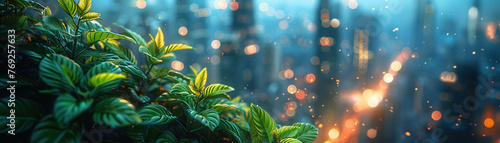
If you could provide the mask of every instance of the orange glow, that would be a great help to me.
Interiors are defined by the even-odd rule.
[[[392,74],[388,73],[384,75],[383,80],[387,83],[391,83],[392,82],[394,78]]]
[[[180,71],[184,68],[184,64],[182,62],[175,60],[171,63],[171,67],[175,70]]]
[[[349,128],[353,128],[355,124],[355,121],[351,120],[353,119],[349,119],[347,120],[346,120],[344,124],[345,126],[345,127]]]
[[[410,132],[406,132],[405,134],[406,136],[410,136],[411,135]]]
[[[331,139],[333,139],[338,138],[339,134],[339,130],[335,128],[334,128],[330,130],[328,134]]]
[[[213,40],[211,43],[212,48],[215,49],[219,49],[219,48],[221,44],[219,40]]]
[[[180,27],[178,30],[178,32],[181,36],[185,36],[188,32],[188,29],[187,28],[183,26],[184,27]]]
[[[291,109],[287,109],[286,111],[286,115],[290,117],[293,117],[295,114],[295,110]]]
[[[436,121],[440,120],[442,116],[443,115],[439,112],[441,111],[434,111],[431,115],[432,119]]]
[[[248,45],[250,46],[246,46],[244,50],[245,54],[247,55],[251,55],[257,53],[259,51],[259,47],[256,45]]]
[[[287,109],[290,109],[295,110],[297,107],[297,103],[294,101],[292,101],[287,104]]]
[[[373,108],[377,106],[378,106],[378,105],[380,101],[377,97],[373,96],[369,98],[368,101],[368,106],[372,107]]]
[[[314,74],[308,74],[308,76],[307,74],[305,78],[306,82],[311,83],[313,83],[314,82],[316,78]]]
[[[299,100],[304,99],[305,95],[305,92],[301,90],[298,90],[295,95],[297,99],[301,99]]]
[[[144,0],[139,0],[136,2],[136,6],[140,9],[144,9],[146,6],[146,1]]]
[[[294,75],[293,71],[289,69],[287,69],[284,73],[285,78],[289,79],[293,77]]]
[[[230,3],[230,9],[234,11],[238,9],[239,8],[239,4],[236,2],[234,1]]]
[[[370,138],[375,138],[377,135],[377,130],[375,129],[369,129],[367,132],[367,136]]]
[[[321,37],[320,40],[320,44],[323,46],[331,46],[335,43],[334,42],[333,38],[329,37]]]
[[[486,28],[486,32],[485,33],[487,38],[492,39],[496,38],[495,37],[496,29],[496,24],[494,22],[490,22],[490,24],[489,22]]]
[[[494,120],[490,118],[486,118],[484,121],[484,123],[485,127],[490,128],[494,126]]]

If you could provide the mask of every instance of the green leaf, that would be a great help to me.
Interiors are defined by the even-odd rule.
[[[64,123],[68,123],[72,120],[79,116],[84,112],[90,108],[93,102],[93,99],[88,99],[81,101],[79,101],[70,94],[68,93],[63,93],[63,94],[59,96],[56,100],[54,108],[54,115],[59,118],[55,118],[60,122]]]
[[[212,84],[207,87],[203,89],[203,92],[205,96],[208,96],[217,95],[229,92],[234,91],[234,88],[231,87],[226,85],[220,84]]]
[[[110,127],[114,127],[127,126],[135,123],[139,123],[142,121],[138,114],[135,111],[135,110],[134,106],[127,101],[127,100],[115,97],[111,97],[100,102],[94,107],[95,111],[93,115],[94,122],[98,124],[104,124],[112,126]]]
[[[246,143],[246,139],[245,136],[241,130],[235,123],[228,121],[224,119],[221,119],[220,122],[220,128],[227,132],[231,135],[232,139],[233,142],[242,143],[244,140]]]
[[[272,142],[273,140],[272,131],[274,131],[277,127],[275,122],[269,114],[264,110],[258,106],[253,104],[251,104],[251,114],[253,121],[253,126],[251,126],[251,130],[253,128],[257,129],[258,135],[263,141],[267,141]]]
[[[171,132],[165,130],[161,132],[157,139],[155,143],[177,143],[177,139],[176,138]]]
[[[305,123],[296,123],[291,126],[295,126],[299,127],[297,134],[293,137],[305,143],[310,143],[314,141],[316,139],[318,132],[318,128],[315,126],[311,124]]]
[[[115,23],[115,25],[116,25],[124,29],[127,33],[123,35],[125,35],[128,36],[134,39],[138,45],[139,44],[141,46],[147,47],[148,46],[147,43],[142,36],[141,36],[135,32],[128,29],[122,26]]]
[[[92,0],[79,0],[78,5],[78,14],[81,16],[86,14],[90,11]]]
[[[53,15],[51,13],[50,7],[49,9],[49,6],[46,6],[44,10],[42,12],[43,17],[49,16]]]
[[[102,32],[104,31],[108,31],[107,29],[102,26],[99,22],[95,21],[87,21],[89,22],[84,22],[80,24],[80,28],[79,28],[78,32],[81,33],[92,31],[98,31]]]
[[[259,133],[256,127],[255,126],[251,112],[250,110],[250,113],[245,115],[245,119],[247,122],[249,126],[249,131],[251,139],[251,142],[254,143],[262,143],[264,141],[259,135]]]
[[[169,106],[176,106],[180,103],[181,105],[187,109],[194,109],[192,108],[196,105],[195,104],[192,98],[185,96],[184,96],[180,94],[171,94],[165,93],[161,95],[154,101],[158,102],[162,102],[166,104],[172,104]]]
[[[39,111],[39,108],[37,102],[27,99],[19,97],[17,97],[15,102],[10,102],[9,101],[10,97],[5,97],[7,98],[2,98],[0,101],[0,124],[3,126],[0,126],[0,131],[5,134],[11,129],[9,126],[11,120],[9,116],[14,115],[15,117],[15,129],[14,133],[20,133],[33,128],[33,127],[39,120],[42,117]],[[11,113],[11,110],[15,110],[14,114]],[[9,103],[13,106],[9,108]],[[15,103],[15,105],[11,104]]]
[[[67,29],[65,27],[60,20],[53,16],[47,16],[42,19],[42,23],[45,28],[53,30],[59,30],[63,31]]]
[[[164,40],[163,32],[162,31],[160,27],[159,27],[156,35],[154,39],[155,43],[155,44],[158,49],[163,47],[165,45]]]
[[[89,69],[87,73],[86,72],[86,77],[81,81],[86,84],[87,83],[89,79],[98,74],[103,73],[112,73],[119,74],[122,72],[120,68],[116,65],[112,63],[108,62],[103,62],[101,63],[96,65]],[[91,58],[93,58],[92,56]]]
[[[281,140],[279,139],[286,138],[292,138],[297,134],[299,127],[295,126],[284,126],[280,128],[275,130],[272,132],[274,139],[274,140],[279,141]]]
[[[142,125],[160,125],[169,123],[175,120],[177,117],[172,115],[164,106],[156,104],[151,104],[141,108],[138,112],[138,114],[142,120],[143,122],[139,124]]]
[[[98,19],[101,17],[98,17],[102,14],[94,12],[89,12],[91,13],[88,13],[82,16],[82,19],[86,22]]]
[[[145,75],[137,66],[130,62],[126,61],[121,61],[118,65],[122,70],[124,72],[140,77],[144,79],[147,78]]]
[[[86,37],[87,43],[93,43],[101,40],[110,39],[125,39],[131,41],[135,43],[135,41],[128,37],[123,35],[118,34],[111,32],[87,32]]]
[[[281,139],[280,142],[281,143],[302,143],[300,140],[292,138],[283,138],[285,139]]]
[[[200,90],[202,90],[204,87],[206,83],[207,79],[207,72],[205,67],[204,69],[200,71],[196,77],[195,82],[195,87]]]
[[[60,6],[66,13],[72,17],[74,17],[77,11],[77,5],[75,1],[73,0],[57,0]]]
[[[140,52],[146,55],[151,60],[152,64],[157,64],[163,62],[163,61],[155,57],[155,54],[150,51],[149,50],[149,49],[143,46],[140,46],[139,48],[139,52]]]
[[[178,84],[175,84],[172,88],[170,92],[173,93],[180,93],[184,92],[192,94],[192,93],[188,86],[184,84],[180,83],[176,83]]]
[[[83,133],[82,130],[82,124],[78,123],[73,123],[68,126],[64,124],[59,123],[55,118],[54,115],[50,114],[45,117],[40,121],[34,129],[30,142],[45,143],[52,143],[67,142],[65,143],[74,142],[80,142],[82,138]]]
[[[111,73],[101,73],[94,76],[89,80],[88,85],[92,87],[96,87],[100,86],[109,82],[112,82],[116,84],[116,85],[112,87],[116,87],[117,86],[116,81],[118,81],[118,82],[125,78],[125,76],[121,74]]]
[[[210,106],[211,109],[215,109],[219,114],[223,111],[231,110],[236,108],[236,107],[235,105],[221,104],[216,104],[212,106]]]
[[[196,123],[198,123],[209,128],[212,132],[219,124],[219,120],[220,121],[218,113],[213,109],[208,109],[203,111],[199,113],[194,110],[188,109],[187,111],[188,113],[192,118],[193,119],[197,121]],[[196,130],[196,129],[189,131],[192,132]]]
[[[46,57],[40,62],[39,73],[42,80],[49,85],[53,87],[58,88],[65,90],[68,90],[68,86],[76,89],[76,84],[83,75],[82,68],[81,70],[80,66],[70,59],[64,56],[56,54],[51,54]]]
[[[161,51],[164,52],[161,54],[167,54],[177,50],[188,49],[193,49],[193,47],[187,45],[179,44],[172,44],[168,46],[164,48],[165,49]]]
[[[185,76],[181,73],[173,70],[169,70],[166,74],[167,74],[167,76],[172,78],[176,80],[176,81],[180,83],[189,84],[191,81],[191,79]]]

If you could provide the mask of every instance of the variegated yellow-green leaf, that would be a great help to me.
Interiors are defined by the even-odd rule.
[[[86,37],[87,43],[93,43],[101,40],[108,39],[125,39],[131,41],[135,43],[135,41],[128,37],[123,35],[118,34],[111,32],[87,32]]]
[[[190,46],[181,44],[172,44],[168,46],[164,48],[165,49],[161,52],[164,52],[161,54],[167,54],[177,50],[188,49],[194,49]]]
[[[280,141],[280,139],[285,138],[292,138],[297,134],[299,127],[295,126],[284,126],[280,128],[273,131],[272,133],[275,141]]]
[[[80,16],[85,15],[90,11],[92,0],[79,0],[78,5],[78,13]]]
[[[305,123],[296,123],[291,126],[295,126],[299,127],[299,129],[297,133],[294,137],[302,142],[307,143],[311,143],[316,139],[318,132],[318,128],[315,126],[311,124]]]
[[[51,11],[48,5],[42,12],[42,16],[44,17],[47,16],[51,16]]]
[[[127,126],[136,123],[141,123],[142,121],[138,114],[136,113],[135,108],[132,104],[130,104],[127,100],[115,97],[111,97],[104,100],[100,102],[94,107],[95,111],[93,115],[94,122],[98,124],[104,124],[108,125],[112,127],[116,127]]]
[[[217,95],[229,92],[234,91],[234,88],[231,87],[226,85],[220,84],[212,84],[207,87],[203,89],[203,93],[206,97],[207,96]]]
[[[259,133],[256,127],[255,128],[255,123],[253,122],[253,118],[250,110],[249,114],[245,114],[245,118],[249,126],[249,129],[251,140],[252,143],[261,143],[264,141],[261,137],[260,139]]]
[[[72,17],[74,17],[77,11],[77,5],[75,1],[73,0],[57,0],[60,6],[66,13]]]
[[[278,142],[281,143],[302,143],[300,140],[292,138],[285,138],[283,139],[282,139]]]
[[[117,80],[121,80],[121,79],[125,78],[125,76],[121,74],[111,73],[100,73],[90,78],[88,85],[92,87],[97,87],[106,83]]]
[[[195,86],[198,90],[202,90],[206,83],[207,79],[207,72],[205,67],[204,69],[199,72],[195,79],[194,86],[195,84]]]
[[[164,37],[161,29],[159,26],[158,31],[154,39],[155,43],[157,47],[158,48],[162,48],[164,45]]]
[[[90,21],[97,19],[99,19],[100,13],[93,12],[89,12],[82,16],[82,18],[85,22]]]
[[[269,114],[264,110],[258,106],[253,104],[251,104],[251,111],[253,122],[253,126],[251,126],[251,128],[255,128],[257,132],[259,137],[265,141],[273,142],[272,130],[273,132],[277,127],[275,122]]]
[[[221,104],[216,104],[214,105],[209,108],[214,109],[219,113],[221,113],[223,111],[231,110],[236,108],[236,107],[235,105]]]

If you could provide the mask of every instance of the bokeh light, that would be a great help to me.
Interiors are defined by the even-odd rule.
[[[490,118],[486,118],[484,121],[484,126],[488,128],[490,128],[494,126],[494,120]]]
[[[316,79],[316,76],[315,75],[311,73],[312,74],[307,74],[305,77],[305,81],[309,83],[313,83]]]
[[[289,85],[287,89],[287,91],[291,94],[295,94],[297,90],[296,86],[294,85]]]
[[[375,129],[370,129],[367,131],[367,135],[368,137],[373,139],[374,138],[377,136],[377,130]]]
[[[431,116],[433,120],[437,121],[441,119],[442,115],[440,111],[436,111],[432,112]]]
[[[188,29],[185,27],[183,26],[178,29],[178,33],[182,36],[184,36],[188,33]]]
[[[383,80],[387,83],[391,83],[392,82],[394,78],[392,74],[388,73],[386,73],[383,78]]]
[[[182,62],[175,60],[173,61],[172,61],[171,65],[172,69],[179,71],[183,70],[184,68],[184,64]]]
[[[297,99],[304,99],[305,95],[306,96],[305,92],[299,89],[299,90],[296,91],[295,95]]]
[[[136,2],[136,6],[140,9],[144,9],[145,8],[147,4],[145,0],[139,0]]]
[[[339,137],[340,134],[338,129],[336,128],[334,128],[330,130],[328,134],[331,139],[335,139]]]

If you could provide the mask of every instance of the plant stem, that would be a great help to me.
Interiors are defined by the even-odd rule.
[[[78,20],[76,25],[75,32],[73,40],[73,49],[77,49],[75,48],[76,46],[78,33],[80,21],[81,21],[80,17],[78,17]],[[73,59],[77,57],[79,54],[77,56],[73,58]],[[85,50],[84,48],[83,52]],[[74,19],[73,20],[74,22]]]

